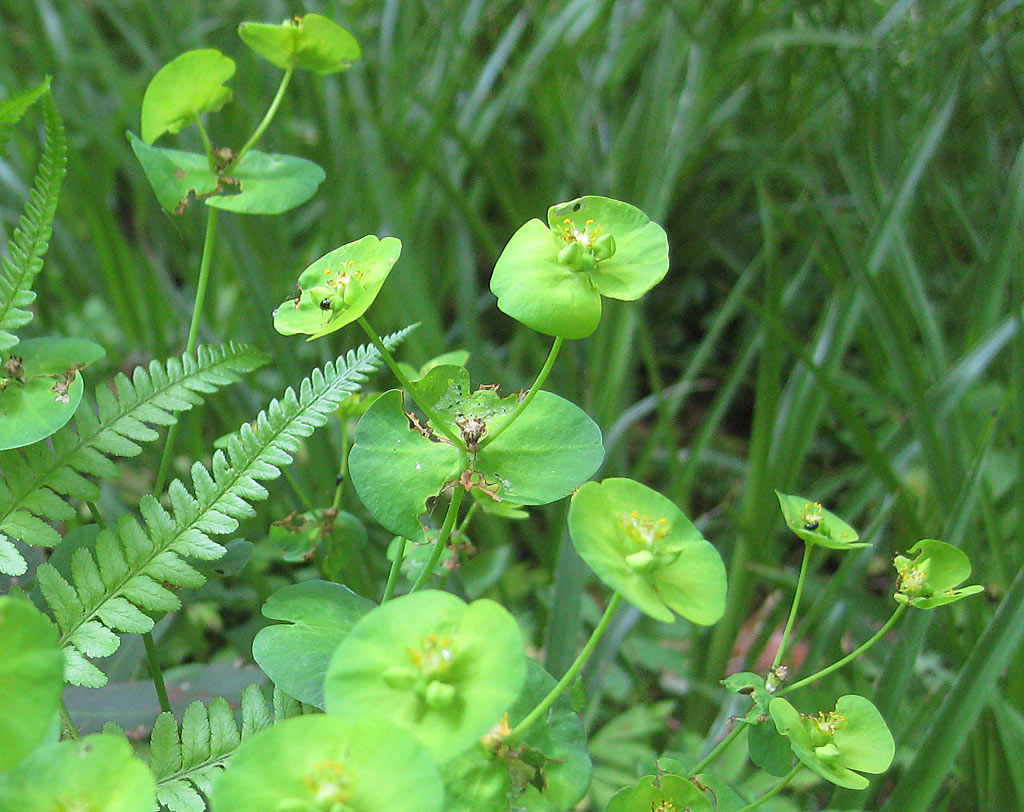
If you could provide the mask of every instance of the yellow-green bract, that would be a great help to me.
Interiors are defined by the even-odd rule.
[[[859,535],[851,526],[818,503],[800,496],[783,494],[775,491],[787,526],[804,542],[832,549],[852,549],[870,546],[866,543],[857,541]]]
[[[715,623],[724,613],[726,592],[726,573],[720,555],[671,500],[641,484],[625,478],[610,478],[600,483],[586,482],[572,497],[568,519],[570,535],[579,554],[601,580],[646,614],[658,620],[672,622],[672,609],[692,622],[704,625]]]
[[[183,53],[159,70],[151,80],[144,94],[141,111],[141,132],[144,143],[151,144],[164,133],[176,133],[183,127],[194,122],[199,115],[221,109],[232,97],[232,90],[223,84],[234,75],[235,62],[214,49],[201,49]]]
[[[458,756],[494,726],[519,696],[525,680],[526,662],[518,626],[513,616],[499,604],[484,599],[468,604],[450,593],[427,590],[393,599],[363,616],[342,640],[331,659],[324,685],[327,713],[349,719],[371,716],[396,724],[417,739],[438,762]]]
[[[287,20],[279,25],[248,22],[240,24],[238,31],[240,37],[252,50],[278,67],[285,69],[294,68],[322,74],[334,73],[349,68],[352,62],[360,58],[361,52],[358,43],[350,33],[326,17],[313,13]]]
[[[512,236],[495,265],[490,286],[503,313],[542,333],[567,338],[583,338],[593,333],[601,320],[601,296],[624,300],[637,300],[664,277],[668,269],[668,244],[666,232],[633,205],[600,196],[587,196],[550,207],[547,226],[537,218],[529,221]]]
[[[778,731],[789,739],[792,750],[802,763],[825,779],[841,787],[860,790],[868,786],[868,780],[858,772],[878,774],[888,769],[894,756],[895,748],[893,738],[881,714],[869,700],[856,695],[847,695],[839,698],[834,711],[820,712],[815,715],[801,715],[787,700],[777,697],[770,702],[769,710]]]
[[[693,812],[712,812],[711,801],[690,781],[677,775],[668,774],[660,776],[650,775],[641,778],[637,785],[623,788],[616,793],[608,804],[606,812],[647,812],[647,810],[689,810]]]
[[[898,575],[897,591],[894,597],[898,601],[920,609],[928,609],[953,602],[982,591],[983,587],[978,585],[956,588],[970,576],[972,569],[967,554],[952,545],[937,540],[925,539],[914,544],[908,552],[908,557],[897,555],[893,561]]]
[[[274,312],[274,325],[276,330],[284,335],[305,334],[312,340],[333,332],[362,317],[379,293],[401,252],[402,244],[397,238],[389,237],[380,240],[372,234],[354,242],[343,245],[323,256],[304,270],[298,280],[299,291],[295,298],[285,300]]]

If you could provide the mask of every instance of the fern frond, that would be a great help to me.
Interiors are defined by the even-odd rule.
[[[105,683],[106,676],[85,658],[110,655],[119,645],[114,631],[139,633],[151,630],[154,621],[142,611],[173,611],[181,604],[168,587],[197,587],[206,580],[185,559],[216,560],[226,551],[210,537],[234,532],[240,519],[256,514],[249,502],[265,499],[269,493],[259,482],[278,478],[281,467],[289,464],[302,439],[327,422],[330,416],[375,367],[380,358],[375,349],[363,347],[314,372],[300,384],[298,395],[292,388],[227,439],[226,451],[215,451],[210,469],[197,462],[191,467],[192,492],[178,479],[168,487],[170,511],[149,495],[140,501],[141,522],[133,516],[123,515],[115,528],[99,532],[94,554],[83,548],[75,551],[71,564],[72,586],[52,565],[42,564],[37,571],[37,581],[59,627],[66,658],[66,679],[73,684],[97,687]]]
[[[199,701],[191,703],[185,711],[180,728],[173,714],[165,712],[157,718],[152,732],[149,763],[156,782],[156,794],[161,807],[174,812],[203,812],[208,808],[202,795],[208,795],[213,782],[243,740],[278,721],[304,712],[301,705],[275,688],[273,717],[259,685],[249,685],[243,692],[241,702],[241,730],[236,722],[234,712],[226,700],[218,697],[205,706]]]
[[[134,368],[131,379],[118,373],[111,387],[103,383],[95,391],[98,414],[85,404],[76,412],[74,428],[65,427],[48,440],[20,449],[0,452],[0,467],[4,475],[0,482],[0,572],[16,576],[25,572],[25,561],[4,535],[39,546],[56,546],[62,538],[46,520],[66,520],[75,514],[67,499],[95,500],[99,494],[97,485],[86,477],[116,477],[119,469],[105,456],[131,457],[141,452],[140,443],[154,441],[159,435],[150,425],[168,425],[177,421],[175,415],[202,402],[203,396],[238,381],[242,375],[262,366],[268,359],[262,351],[241,343],[230,342],[223,345],[200,346],[195,353]]]
[[[46,77],[41,83],[22,92],[10,95],[0,103],[0,147],[9,139],[15,126],[18,122],[43,93],[48,91],[50,86],[50,77]]]
[[[56,211],[62,179],[65,173],[67,148],[64,127],[51,94],[47,91],[41,98],[45,131],[45,144],[30,195],[16,229],[8,245],[8,252],[0,264],[0,350],[7,350],[19,341],[10,331],[25,325],[33,319],[33,314],[25,309],[36,297],[30,286],[41,269],[51,236],[51,224]]]

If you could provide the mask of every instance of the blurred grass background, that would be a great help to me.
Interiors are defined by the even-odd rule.
[[[554,203],[591,192],[631,201],[668,229],[673,270],[642,303],[609,306],[597,335],[565,351],[547,387],[579,401],[605,430],[609,454],[601,476],[630,475],[666,492],[692,515],[729,561],[731,596],[728,616],[712,630],[652,625],[625,611],[587,673],[599,788],[638,774],[663,747],[693,753],[733,710],[717,683],[726,670],[753,666],[785,616],[800,552],[782,532],[772,488],[818,498],[863,530],[874,547],[842,558],[820,556],[800,626],[808,674],[868,636],[892,611],[890,557],[924,536],[942,538],[967,550],[986,595],[934,613],[914,613],[895,635],[818,691],[823,706],[850,689],[874,698],[898,738],[898,764],[864,793],[813,791],[830,809],[1003,810],[1024,808],[1024,660],[1017,652],[1024,625],[1024,549],[1017,531],[1024,506],[1024,283],[1020,266],[1024,186],[1024,11],[1019,2],[816,2],[681,0],[231,2],[9,0],[0,5],[0,93],[15,92],[51,73],[73,152],[32,330],[90,337],[107,347],[110,370],[182,351],[203,238],[200,211],[173,219],[160,210],[127,144],[147,82],[164,63],[188,48],[215,47],[236,59],[235,101],[207,122],[216,146],[240,146],[264,112],[281,74],[246,50],[234,33],[242,20],[276,21],[307,10],[326,14],[352,30],[365,50],[361,63],[338,77],[298,76],[261,147],[315,159],[329,175],[313,202],[282,217],[223,217],[202,341],[249,340],[273,354],[275,366],[187,419],[178,443],[182,459],[208,456],[212,439],[252,417],[267,398],[362,339],[351,331],[311,344],[275,334],[269,316],[306,264],[328,250],[368,233],[401,237],[404,254],[371,316],[381,333],[420,321],[402,353],[412,363],[464,346],[476,381],[527,386],[548,344],[499,313],[487,286],[491,265],[514,228]],[[552,671],[564,670],[597,610],[595,591],[563,535],[563,506],[516,527],[481,523],[477,543],[496,551],[517,544],[497,588],[522,611]],[[0,225],[10,234],[38,154],[37,134],[23,127],[0,164]],[[315,441],[292,471],[299,488],[327,504],[342,438],[338,432]],[[102,500],[112,510],[152,483],[157,448]],[[167,656],[182,661],[245,648],[179,632]],[[223,615],[226,587],[196,604]],[[197,147],[198,138],[183,132],[178,145]]]

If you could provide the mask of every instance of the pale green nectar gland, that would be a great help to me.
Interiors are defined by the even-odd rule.
[[[651,807],[651,812],[677,812],[677,807],[671,800],[665,800],[660,802],[652,802]]]
[[[924,566],[915,566],[914,561],[901,555],[896,555],[893,562],[897,572],[898,582],[897,589],[899,593],[913,597],[922,596],[928,576]],[[927,564],[927,559],[922,563]]]
[[[407,652],[416,674],[411,686],[420,699],[430,708],[440,710],[451,705],[456,697],[456,688],[447,681],[454,661],[452,640],[445,636],[431,634],[422,640],[418,648],[408,647]]]
[[[804,529],[808,531],[814,531],[819,530],[819,527],[824,517],[824,508],[819,502],[807,503],[801,515],[801,519]]]
[[[621,516],[621,526],[635,550],[626,554],[626,562],[634,571],[641,574],[648,573],[667,562],[668,557],[665,551],[659,549],[661,541],[668,535],[669,527],[666,518],[652,519],[634,510]]]
[[[352,784],[351,777],[347,775],[344,765],[336,761],[328,760],[315,764],[312,771],[304,779],[305,784],[313,795],[317,808],[326,812],[332,812],[348,809],[346,805],[352,793]]]
[[[602,227],[592,219],[586,220],[583,228],[577,228],[570,218],[564,218],[562,228],[558,235],[566,244],[557,254],[558,261],[572,270],[590,272],[596,270],[600,262],[611,258],[615,252],[615,238],[609,233],[602,233]]]

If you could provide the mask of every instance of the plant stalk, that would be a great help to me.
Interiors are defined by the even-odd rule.
[[[571,684],[587,661],[608,627],[621,601],[621,595],[616,591],[610,600],[603,614],[584,647],[566,672],[544,699],[514,728],[505,740],[505,744],[514,744],[532,727]]]
[[[796,617],[807,576],[813,545],[805,543],[804,553],[792,605],[783,634],[771,666],[772,670],[778,666],[784,657],[789,640]]]
[[[560,336],[555,338],[546,360],[532,385],[526,394],[519,402],[510,417],[492,433],[485,436],[479,443],[481,450],[503,433],[521,414],[527,407],[545,382],[552,368],[565,340]]]
[[[701,773],[723,753],[728,747],[741,733],[745,726],[742,722],[737,721],[731,731],[724,736],[703,759],[700,760],[696,766],[692,768],[691,773],[694,775]]]
[[[60,705],[60,713],[63,731],[69,738],[76,741],[81,739],[81,735],[71,717],[62,698]]]
[[[382,605],[392,598],[396,587],[399,573],[406,554],[408,544],[408,540],[404,537],[400,537],[400,542],[396,557],[392,563],[380,604]]]
[[[271,123],[282,101],[295,69],[290,66],[285,72],[280,85],[274,98],[264,117],[248,140],[236,155],[233,161],[233,166],[237,166],[248,151],[257,143]]]
[[[802,763],[798,762],[786,776],[776,786],[754,801],[740,808],[735,812],[748,812],[760,806],[783,790],[792,780],[802,767]]]
[[[851,662],[869,649],[882,638],[902,616],[909,605],[901,603],[887,621],[875,634],[859,647],[839,660],[811,675],[796,682],[777,692],[776,696],[782,696],[814,682],[841,668]]]
[[[412,587],[411,592],[416,592],[423,588],[432,574],[451,536],[458,514],[459,508],[465,495],[465,489],[457,483],[454,487],[452,497],[440,531],[439,536],[430,559]]]
[[[442,434],[454,443],[457,448],[465,449],[465,444],[437,415],[433,410],[426,407],[417,400],[415,387],[398,366],[393,357],[387,349],[376,332],[364,317],[359,317],[358,322],[380,354],[402,387],[416,403],[431,422],[431,427]]]
[[[160,707],[163,712],[171,712],[171,707],[161,668],[158,659],[158,654],[154,638],[151,632],[147,632],[142,635],[152,679],[157,695]]]

